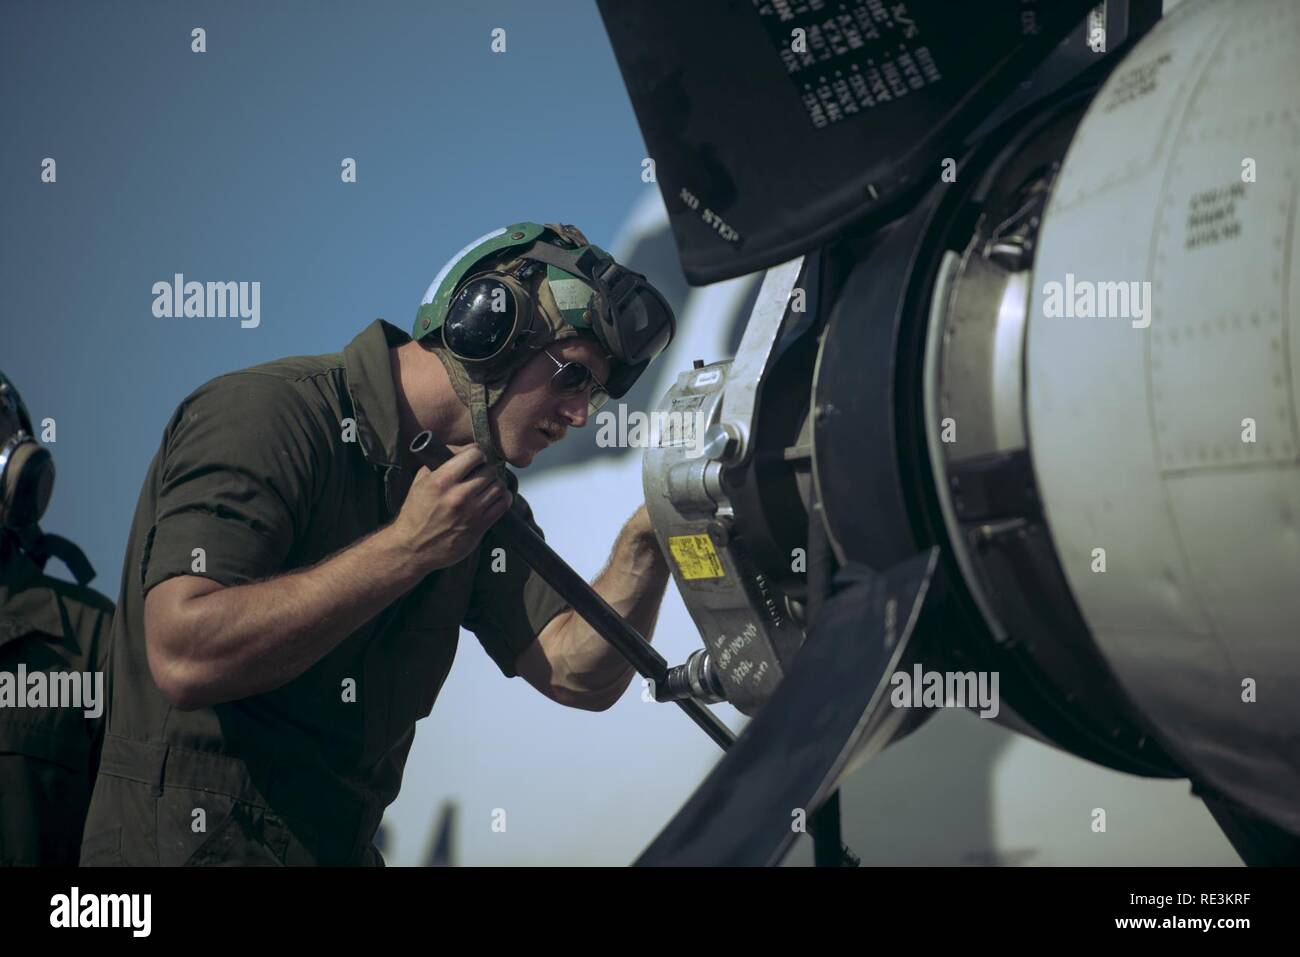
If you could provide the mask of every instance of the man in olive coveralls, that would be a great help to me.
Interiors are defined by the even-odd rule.
[[[6,377],[0,373],[0,866],[76,866],[103,731],[105,698],[103,677],[113,605],[109,599],[85,586],[94,573],[84,556],[70,541],[42,533],[37,524],[49,500],[54,477],[53,457],[35,441],[31,421],[20,396]],[[63,679],[75,680],[97,700],[66,701],[51,694],[56,674],[63,689],[71,688]],[[49,557],[60,557],[74,574],[77,585],[44,574]],[[33,697],[33,674],[43,673],[44,697]]]
[[[585,422],[599,395],[620,395],[671,336],[670,330],[645,348],[633,344],[637,330],[660,322],[653,291],[569,226],[524,223],[496,231],[459,253],[437,276],[416,320],[417,340],[379,319],[338,354],[287,358],[218,377],[188,395],[170,419],[145,481],[129,537],[113,642],[110,719],[82,847],[82,865],[281,864],[383,864],[372,842],[385,808],[398,793],[416,721],[429,713],[453,660],[461,625],[471,629],[507,678],[517,674],[561,705],[593,710],[608,709],[632,679],[634,671],[523,562],[483,535],[512,503],[516,479],[503,465],[527,466],[538,452]],[[624,526],[595,589],[645,635],[651,635],[669,573],[643,507]],[[445,461],[410,451],[411,440],[426,430],[455,454]],[[600,275],[621,277],[617,292],[600,286]],[[614,329],[609,301],[626,303]],[[532,257],[569,264],[570,273]],[[513,507],[533,521],[522,498]]]

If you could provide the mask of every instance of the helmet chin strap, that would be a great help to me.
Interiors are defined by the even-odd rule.
[[[488,386],[484,384],[475,384],[471,386],[469,407],[471,419],[471,424],[476,444],[484,454],[487,465],[494,468],[502,468],[505,464],[504,457],[497,448],[492,438],[488,413]]]
[[[439,348],[432,348],[433,352],[443,366],[458,399],[469,410],[472,430],[475,443],[481,450],[488,465],[495,468],[503,468],[505,464],[504,457],[497,448],[492,438],[488,411],[491,400],[490,390],[496,386],[495,382],[473,381],[456,359]]]

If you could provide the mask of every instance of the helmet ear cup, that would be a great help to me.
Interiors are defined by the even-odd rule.
[[[483,362],[493,358],[509,345],[519,319],[519,305],[515,292],[505,283],[494,277],[485,276],[470,280],[453,298],[442,326],[442,340],[452,354],[465,361]]]
[[[526,262],[512,271],[483,274],[469,280],[451,300],[440,331],[443,344],[452,355],[461,361],[486,369],[513,364],[519,341],[536,334],[536,293],[516,275],[522,270],[532,277],[540,271],[527,269]]]
[[[55,475],[54,461],[49,451],[30,438],[24,437],[13,448],[0,475],[0,524],[12,528],[22,528],[37,523],[43,515],[51,496]]]

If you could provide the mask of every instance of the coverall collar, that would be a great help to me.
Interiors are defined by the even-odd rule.
[[[395,385],[393,380],[389,349],[411,341],[410,336],[400,329],[382,319],[377,319],[352,340],[343,353],[348,389],[356,418],[357,432],[364,456],[374,465],[395,468],[399,467],[399,440],[400,426]]]

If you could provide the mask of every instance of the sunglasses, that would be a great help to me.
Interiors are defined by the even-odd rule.
[[[580,362],[572,360],[562,362],[550,353],[548,349],[541,350],[558,366],[550,379],[550,385],[562,394],[576,394],[591,389],[588,398],[588,415],[594,415],[610,398],[606,385],[598,379],[588,366]]]

